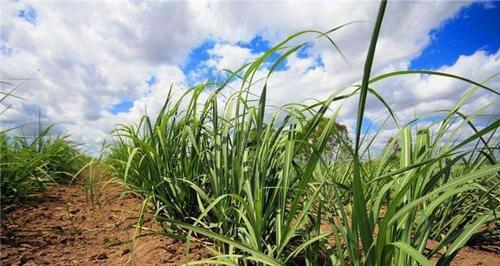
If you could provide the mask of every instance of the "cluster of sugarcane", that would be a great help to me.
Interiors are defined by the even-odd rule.
[[[472,114],[464,115],[460,110],[476,92],[484,90],[496,96],[499,92],[483,84],[455,75],[431,71],[399,71],[370,77],[378,37],[387,3],[382,1],[374,28],[360,85],[336,91],[328,99],[311,104],[289,104],[271,111],[266,101],[269,77],[286,58],[303,47],[306,43],[289,46],[291,40],[309,33],[325,38],[337,47],[329,35],[345,25],[326,32],[306,31],[292,35],[253,61],[228,74],[223,83],[205,83],[192,87],[180,97],[171,89],[163,107],[155,119],[145,116],[136,125],[120,125],[113,133],[117,140],[108,151],[108,159],[124,182],[145,198],[145,205],[150,204],[168,234],[191,241],[210,240],[213,257],[191,262],[187,253],[186,264],[254,265],[431,265],[430,258],[440,253],[438,264],[447,265],[459,251],[484,225],[497,223],[499,168],[496,162],[498,143],[494,136],[499,125],[499,120],[480,127],[473,123],[475,117],[495,102]],[[442,118],[421,129],[414,120],[404,125],[375,159],[369,152],[377,133],[368,136],[362,132],[366,100],[369,95],[380,101],[387,109],[389,119],[397,120],[388,103],[370,86],[380,80],[411,74],[432,75],[461,80],[471,84],[471,88],[452,109],[443,112]],[[339,109],[332,111],[332,104],[354,97],[359,97],[356,129],[352,143],[338,122]],[[224,93],[236,83],[241,88],[224,98]],[[458,135],[465,128],[473,132],[464,139]],[[269,58],[277,52],[281,55],[269,66]],[[267,76],[256,78],[261,69],[267,69]],[[324,156],[333,145],[335,156]],[[431,248],[427,247],[430,240],[438,242]],[[252,93],[259,85],[260,95]]]

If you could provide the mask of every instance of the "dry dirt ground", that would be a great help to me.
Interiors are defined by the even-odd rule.
[[[146,216],[141,235],[133,241],[137,228],[138,215],[141,208],[141,200],[131,195],[123,195],[123,189],[116,185],[110,185],[105,188],[94,208],[87,202],[84,190],[81,185],[54,187],[30,202],[19,205],[2,206],[0,241],[0,265],[179,265],[184,263],[185,247],[183,243],[160,234],[158,226]],[[465,246],[451,265],[487,265],[496,266],[500,265],[500,255],[497,249],[493,251],[485,251]],[[190,253],[191,259],[199,259],[206,253],[200,245],[193,244]]]
[[[496,251],[488,251],[483,249],[470,247],[465,245],[459,252],[450,265],[453,266],[474,266],[478,265],[487,266],[500,266],[500,254]],[[433,261],[437,262],[441,254],[437,256],[433,257]],[[428,246],[435,245],[435,243],[429,243]]]
[[[137,234],[137,223],[142,203],[138,198],[131,195],[123,195],[122,190],[118,185],[110,185],[106,187],[94,208],[87,202],[83,186],[60,186],[52,188],[45,193],[27,203],[20,205],[2,206],[0,241],[0,265],[179,265],[184,263],[185,246],[182,242],[160,235],[158,226],[146,216],[141,235],[133,241],[132,240]],[[193,243],[190,258],[199,259],[203,253],[203,249]]]

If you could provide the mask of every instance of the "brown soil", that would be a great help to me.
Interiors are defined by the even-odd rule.
[[[30,202],[19,205],[2,206],[0,241],[0,265],[158,265],[179,265],[185,262],[185,245],[181,242],[162,235],[158,225],[146,216],[141,234],[132,241],[137,234],[137,224],[142,202],[138,198],[131,195],[122,195],[123,189],[117,185],[107,185],[98,198],[100,204],[96,203],[93,209],[86,199],[84,190],[82,186],[60,186],[49,189],[46,193],[35,198]],[[198,259],[205,254],[202,247],[192,244],[190,259]]]
[[[463,247],[458,253],[453,260],[450,265],[455,266],[474,266],[478,265],[491,266],[496,266],[500,265],[500,253],[493,251],[488,251],[491,247],[488,245],[482,245],[474,248],[467,246]],[[427,247],[428,248],[432,248],[437,245],[437,241],[429,241]],[[437,262],[442,254],[436,254],[432,259],[432,261]]]
[[[479,265],[492,266],[496,266],[500,265],[500,258],[499,254],[497,254],[467,247],[463,247],[459,252],[450,265],[455,266],[474,266]]]
[[[161,234],[159,227],[150,217],[146,216],[141,234],[137,236],[137,222],[142,203],[140,199],[129,194],[122,195],[124,190],[119,186],[113,184],[105,187],[93,209],[91,203],[87,202],[83,187],[79,185],[54,187],[25,204],[2,206],[0,241],[0,265],[165,265],[179,265],[185,262],[185,244]],[[493,266],[500,265],[500,254],[493,250],[488,251],[470,247],[464,247],[450,264],[455,266],[489,265]],[[190,258],[196,260],[208,254],[199,244],[191,244]]]

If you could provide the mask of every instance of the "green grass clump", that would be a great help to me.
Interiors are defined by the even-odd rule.
[[[11,203],[29,198],[33,193],[41,191],[48,185],[70,183],[89,160],[91,159],[78,149],[76,144],[69,140],[69,136],[55,136],[51,133],[53,125],[43,128],[40,118],[39,118],[37,135],[32,137],[16,135],[13,132],[30,124],[22,125],[11,128],[3,128],[0,131],[0,200],[2,204]],[[20,86],[6,81],[0,80],[0,84],[11,89],[5,92],[0,91],[0,104],[4,107],[0,111],[0,117],[13,106],[7,103],[7,99],[26,100],[14,93]]]
[[[1,197],[2,203],[7,203],[28,198],[33,192],[40,191],[49,184],[68,183],[72,180],[73,176],[84,164],[85,158],[78,150],[76,146],[64,136],[50,137],[50,126],[34,138],[16,136],[12,136],[4,132],[0,133],[0,175]]]
[[[205,238],[211,240],[214,257],[196,263],[237,265],[431,265],[430,258],[446,247],[437,264],[448,265],[460,248],[484,226],[497,221],[499,172],[500,168],[496,162],[497,141],[494,137],[500,122],[496,121],[478,126],[472,122],[483,110],[465,116],[460,110],[480,89],[497,96],[497,91],[482,84],[455,75],[431,71],[396,71],[371,78],[371,70],[386,4],[382,1],[367,55],[361,84],[345,89],[336,90],[330,97],[312,104],[290,104],[271,110],[267,103],[268,80],[279,65],[290,55],[306,44],[291,45],[291,41],[306,34],[316,34],[327,39],[338,50],[330,35],[344,26],[326,32],[306,31],[294,34],[252,62],[229,74],[225,82],[214,84],[204,83],[189,89],[180,97],[171,92],[156,118],[145,116],[136,125],[121,125],[113,133],[117,140],[110,148],[107,159],[125,183],[151,203],[157,218],[164,226],[166,232],[195,241]],[[373,143],[383,128],[371,136],[362,133],[366,99],[370,96],[380,101],[387,109],[389,118],[399,125],[394,112],[372,86],[380,80],[410,74],[427,74],[462,80],[473,86],[452,109],[442,111],[442,118],[425,127],[419,126],[416,120],[402,126],[385,148],[374,157]],[[337,116],[340,109],[332,109],[333,103],[359,96],[356,130],[352,143]],[[269,57],[277,52],[281,56],[269,65]],[[439,244],[431,249],[426,249],[429,239]],[[471,129],[472,133],[465,137],[460,135],[463,129]],[[228,96],[235,83],[240,88]],[[258,77],[263,70],[268,72],[263,78]]]

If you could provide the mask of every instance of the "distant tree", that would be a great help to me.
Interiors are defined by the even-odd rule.
[[[346,160],[352,157],[350,151],[352,143],[348,135],[347,126],[338,123],[334,123],[333,127],[329,134],[325,149],[323,151],[322,155],[324,160],[328,162],[336,160]],[[325,118],[322,118],[314,130],[309,136],[308,141],[308,145],[302,145],[301,149],[297,153],[303,162],[313,153],[313,148],[317,146],[324,131],[328,125],[329,119]],[[251,147],[257,144],[257,133],[255,128],[252,128],[249,133],[247,147]],[[264,133],[267,129],[268,125],[264,124],[262,129]],[[305,129],[301,130],[300,134],[306,134]],[[274,129],[270,129],[274,132]]]
[[[344,125],[338,123],[334,123],[333,127],[330,132],[328,136],[327,143],[322,155],[325,160],[329,162],[336,160],[345,160],[351,157],[350,149],[351,149],[352,142],[348,135],[347,127]],[[324,131],[327,127],[329,119],[323,117],[309,137],[309,144],[313,146],[318,145],[321,137]],[[310,155],[313,151],[311,146],[309,146],[300,151],[301,156],[306,156]]]

